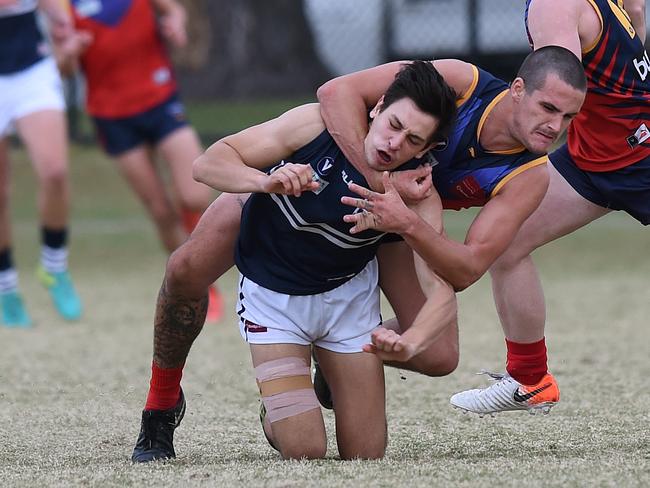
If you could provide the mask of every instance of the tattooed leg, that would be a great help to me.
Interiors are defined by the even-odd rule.
[[[241,206],[237,196],[224,194],[207,209],[188,240],[171,254],[167,264],[165,278],[157,299],[154,327],[154,346],[150,385],[144,411],[170,411],[178,406],[183,397],[180,386],[185,362],[194,341],[202,329],[206,317],[208,302],[208,287],[233,265],[234,245],[239,229]]]
[[[169,293],[167,289],[167,280],[165,280],[160,290],[157,303],[154,327],[154,352],[153,359],[155,364],[162,368],[176,368],[183,365],[188,355],[192,344],[201,331],[206,318],[208,303],[207,285],[203,296],[197,299]]]

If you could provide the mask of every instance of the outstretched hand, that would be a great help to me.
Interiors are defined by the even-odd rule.
[[[362,351],[375,354],[383,361],[394,361],[403,362],[407,361],[417,354],[416,345],[404,340],[403,336],[393,330],[380,327],[372,332],[371,337],[371,344],[365,344]]]
[[[415,213],[408,208],[400,196],[392,181],[388,172],[384,172],[381,179],[386,193],[378,193],[353,183],[349,184],[349,189],[364,198],[345,197],[340,198],[342,203],[361,210],[343,217],[344,221],[355,225],[349,231],[353,234],[369,229],[374,229],[384,232],[403,233],[409,226]]]

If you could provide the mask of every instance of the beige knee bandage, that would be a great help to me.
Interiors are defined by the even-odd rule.
[[[255,373],[258,385],[267,414],[267,418],[271,423],[306,412],[315,408],[319,408],[319,404],[315,394],[311,380],[309,368],[301,357],[288,357],[262,363],[255,368]]]

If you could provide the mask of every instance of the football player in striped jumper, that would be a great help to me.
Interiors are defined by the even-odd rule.
[[[479,279],[508,247],[521,227],[543,198],[549,179],[545,153],[578,113],[585,97],[586,79],[578,58],[570,50],[555,46],[548,46],[528,55],[510,85],[467,63],[457,60],[440,60],[433,63],[459,95],[459,117],[446,143],[430,152],[435,162],[432,171],[433,183],[442,201],[442,207],[449,209],[476,206],[483,207],[472,223],[463,243],[459,243],[420,224],[416,213],[402,204],[394,191],[380,197],[372,213],[353,215],[350,219],[359,220],[361,230],[367,226],[400,234],[435,270],[458,290],[464,289]],[[364,110],[379,96],[400,63],[393,63],[331,80],[320,89],[319,95],[328,125],[350,156],[359,152],[360,138],[366,129]],[[557,390],[548,376],[544,382],[550,385],[535,395],[534,402],[526,402],[528,392],[522,392],[522,402],[527,408],[548,409],[556,401]],[[395,359],[391,347],[400,344],[399,331],[381,329],[376,332],[379,352],[386,360]],[[443,343],[428,349],[427,354],[434,357],[445,347]]]
[[[542,203],[521,229],[512,244],[491,269],[494,296],[506,341],[506,374],[490,374],[496,381],[487,388],[469,390],[452,396],[451,402],[456,407],[479,414],[515,410],[531,410],[543,403],[550,407],[559,401],[559,389],[554,377],[548,371],[545,338],[546,311],[543,291],[531,254],[538,247],[573,232],[614,210],[625,211],[644,225],[650,224],[650,59],[644,48],[646,29],[644,0],[527,0],[526,23],[531,45],[536,51],[551,45],[564,46],[580,58],[588,81],[588,91],[582,110],[569,126],[566,143],[549,155],[550,184]]]
[[[433,235],[435,245],[461,254],[461,259],[452,259],[456,287],[461,288],[480,276],[511,239],[516,230],[541,200],[548,182],[542,154],[550,145],[548,134],[557,137],[579,109],[585,93],[584,74],[578,60],[568,50],[549,48],[531,56],[521,69],[520,75],[510,86],[471,65],[454,59],[436,63],[458,95],[459,115],[446,142],[435,145],[436,172],[447,206],[484,205],[463,245],[446,239],[439,221],[432,227],[440,235]],[[246,198],[224,193],[207,210],[190,239],[170,256],[156,306],[154,326],[154,354],[149,394],[164,399],[165,408],[158,410],[144,409],[141,435],[133,457],[135,462],[174,456],[173,431],[182,415],[184,405],[180,385],[185,360],[204,323],[207,286],[233,265],[234,244],[238,236],[241,210]],[[385,363],[433,376],[450,374],[458,365],[458,333],[455,321],[431,320],[426,328],[414,327],[419,312],[428,301],[417,280],[412,250],[402,241],[382,244],[377,253],[380,270],[380,284],[396,315],[373,333],[363,350],[376,353]],[[346,76],[343,87],[328,86],[320,92],[330,98],[342,94],[343,111],[355,107],[347,116],[360,118],[345,131],[357,135],[345,140],[334,127],[330,133],[348,153],[361,140],[360,157],[348,160],[364,177],[374,191],[367,194],[367,200],[380,204],[384,171],[376,171],[366,163],[364,137],[368,113],[363,99],[344,87],[351,78]],[[431,166],[390,173],[388,196],[394,197],[393,186],[399,187],[400,195],[412,205],[431,193],[426,215],[439,215],[440,196],[431,190]],[[376,70],[352,75],[368,79],[370,87],[390,84],[401,63],[379,67],[380,78],[374,81]],[[350,218],[377,218],[376,209],[364,208]],[[551,101],[559,113],[548,113],[544,107]],[[316,374],[315,386],[325,384],[323,374]],[[395,123],[391,128],[399,134],[400,124]],[[444,312],[444,303],[439,303],[439,315]],[[320,347],[314,351],[320,357]]]
[[[294,108],[279,117],[216,142],[195,163],[195,178],[218,190],[231,193],[251,193],[242,211],[240,232],[235,251],[235,261],[240,272],[237,310],[241,335],[250,345],[256,380],[262,397],[265,435],[284,458],[320,458],[325,456],[327,443],[322,413],[310,379],[311,345],[317,348],[321,366],[336,396],[337,441],[342,459],[374,459],[383,457],[387,440],[383,367],[379,356],[362,352],[372,333],[381,323],[376,253],[381,244],[397,237],[373,230],[351,235],[343,216],[350,211],[340,198],[354,195],[349,186],[353,183],[368,185],[363,175],[349,162],[325,128],[318,103]],[[370,114],[372,126],[365,140],[365,164],[376,171],[414,168],[432,145],[445,137],[455,115],[455,95],[430,62],[415,62],[404,66]],[[429,299],[409,331],[417,347],[426,345],[433,321],[446,326],[456,321],[454,291],[416,258]],[[151,417],[144,413],[141,434],[133,455],[135,462],[166,453],[151,450]],[[181,392],[177,409],[183,410],[183,397]],[[407,266],[412,266],[413,256],[407,254]]]

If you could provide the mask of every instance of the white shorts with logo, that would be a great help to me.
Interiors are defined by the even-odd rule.
[[[373,259],[359,274],[337,288],[320,294],[299,296],[279,293],[260,286],[240,274],[239,297],[236,310],[240,317],[239,324],[241,336],[250,344],[278,344],[285,343],[305,345],[313,344],[328,350],[341,353],[354,353],[362,351],[362,345],[370,343],[370,333],[381,324],[377,261]]]
[[[13,122],[18,119],[29,114],[45,110],[55,110],[64,111],[65,105],[62,83],[55,61],[51,57],[47,57],[22,71],[5,75],[0,75],[0,136],[5,135],[13,130]]]

